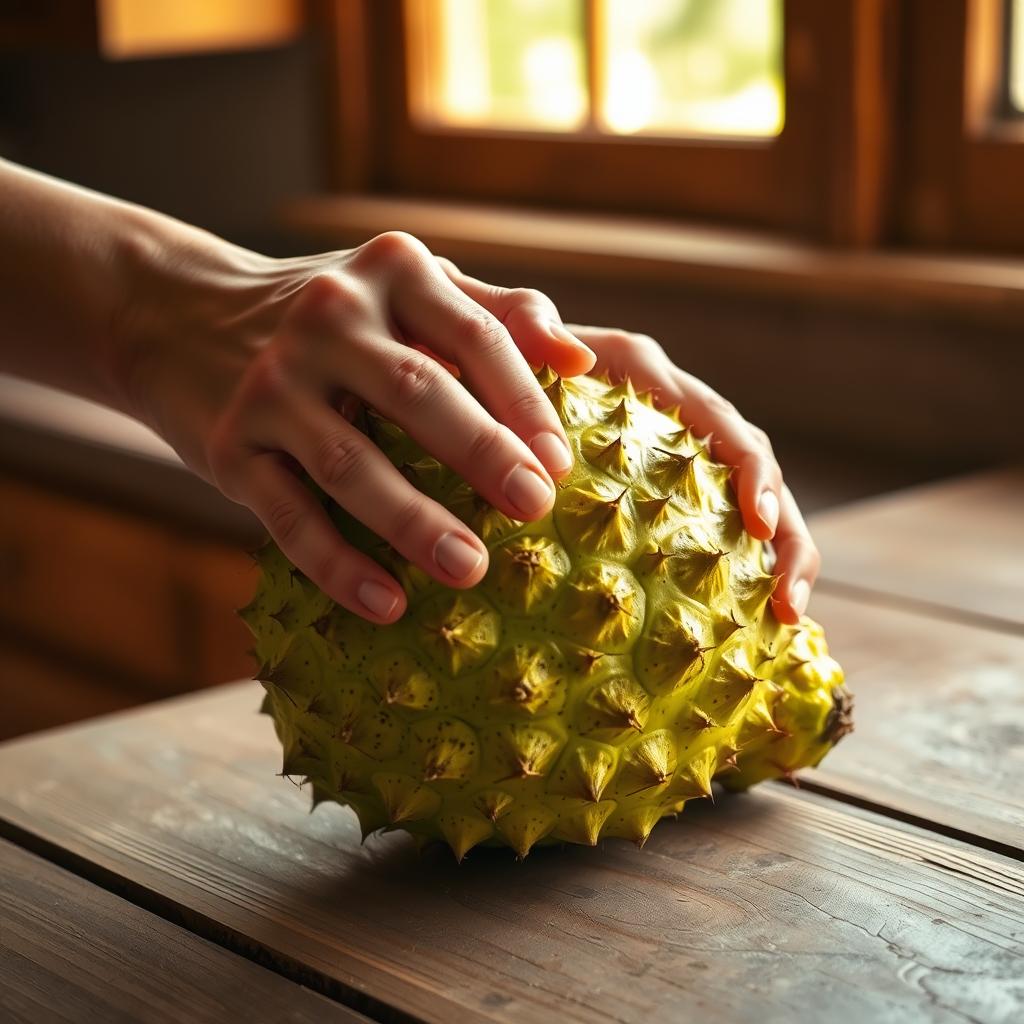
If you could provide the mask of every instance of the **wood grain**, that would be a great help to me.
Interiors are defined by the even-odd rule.
[[[941,619],[920,612],[819,592],[813,597],[809,613],[824,625],[831,651],[843,666],[855,698],[855,734],[838,745],[809,777],[814,782],[902,814],[908,814],[981,837],[1008,850],[1024,851],[1024,787],[1021,783],[1021,758],[1024,753],[1024,637]]]
[[[1024,1014],[1024,870],[1019,863],[827,799],[777,786],[687,809],[679,822],[660,826],[643,852],[615,840],[600,847],[539,850],[519,865],[504,851],[474,851],[461,868],[441,853],[419,856],[403,836],[374,837],[362,846],[353,817],[333,805],[308,814],[306,795],[273,774],[280,761],[269,721],[254,714],[259,688],[245,683],[0,748],[2,832],[42,850],[223,942],[241,944],[355,1005],[368,998],[426,1021],[683,1022],[711,1012],[720,1020],[760,1018],[843,1021],[1012,1021]]]
[[[975,616],[1001,627],[1024,633],[1024,468],[1014,468],[926,486],[850,505],[813,517],[812,530],[823,555],[823,581],[868,592],[890,595],[944,610]]]
[[[319,1022],[358,1024],[366,1018],[157,917],[9,843],[0,841],[0,1016],[6,1024],[101,1021],[105,1024],[229,1024],[245,1019],[308,1024]]]

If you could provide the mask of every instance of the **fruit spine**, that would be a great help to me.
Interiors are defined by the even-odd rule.
[[[737,789],[815,764],[850,727],[850,706],[839,665],[829,657],[821,628],[806,617],[796,628],[779,624],[768,605],[777,580],[768,570],[763,546],[744,531],[725,468],[710,459],[707,444],[625,381],[616,385],[586,376],[562,380],[545,367],[538,376],[575,449],[576,467],[558,487],[553,513],[526,525],[503,516],[390,423],[369,412],[363,427],[418,488],[456,512],[488,545],[491,563],[484,581],[469,591],[455,591],[435,582],[330,502],[329,513],[348,539],[383,563],[402,581],[410,600],[407,614],[395,625],[376,628],[333,604],[269,544],[258,555],[263,575],[255,598],[241,613],[255,635],[265,704],[284,749],[282,773],[308,782],[315,803],[331,799],[354,809],[365,836],[380,829],[402,828],[424,839],[444,839],[460,860],[477,843],[510,845],[521,858],[538,842],[595,843],[602,837],[621,837],[643,844],[658,820],[711,793],[712,779]]]

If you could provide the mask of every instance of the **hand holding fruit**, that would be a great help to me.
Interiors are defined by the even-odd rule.
[[[820,556],[790,490],[786,486],[766,432],[745,420],[736,408],[709,386],[676,366],[657,342],[648,336],[621,330],[569,324],[569,329],[597,355],[594,371],[606,373],[614,382],[629,377],[638,391],[651,391],[658,408],[678,407],[680,418],[701,436],[710,436],[711,454],[719,461],[735,468],[733,483],[746,528],[758,540],[773,540],[777,558],[775,570],[782,578],[772,601],[775,614],[786,624],[796,624],[805,610],[820,566]],[[441,261],[452,280],[470,296],[485,303],[498,289],[469,277],[447,260]]]
[[[141,396],[146,417],[163,431],[193,468],[256,513],[294,564],[341,605],[378,623],[393,621],[405,610],[405,594],[380,565],[345,542],[293,467],[301,466],[324,492],[426,573],[448,586],[467,587],[479,582],[487,568],[487,548],[454,514],[420,492],[343,413],[355,399],[394,421],[497,508],[518,520],[532,520],[550,510],[555,480],[571,468],[572,459],[561,424],[526,362],[548,362],[569,375],[588,369],[595,357],[563,328],[553,304],[537,291],[495,289],[480,303],[453,284],[426,247],[408,235],[389,232],[352,251],[267,264],[254,287],[228,279],[219,308],[206,326],[196,319],[186,329],[160,330],[144,348],[134,342],[133,390]],[[191,381],[207,381],[202,403],[179,401]],[[419,348],[459,367],[458,378]]]

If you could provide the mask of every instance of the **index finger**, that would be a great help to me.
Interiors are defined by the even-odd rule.
[[[404,335],[410,336],[458,367],[465,386],[495,418],[525,442],[553,478],[561,477],[572,468],[572,451],[557,414],[523,356],[500,321],[452,283],[432,260],[432,266],[410,268],[394,295],[394,314]]]
[[[561,376],[573,376],[591,371],[596,361],[595,353],[564,324],[554,303],[544,293],[532,288],[507,288],[482,281],[464,273],[452,261],[442,258],[437,261],[453,284],[502,323],[527,361],[534,366],[548,365]]]

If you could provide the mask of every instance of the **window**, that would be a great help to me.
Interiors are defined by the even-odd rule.
[[[410,105],[421,122],[453,126],[633,134],[760,137],[778,135],[783,121],[782,0],[428,0],[406,5],[415,69],[410,82]]]
[[[337,181],[378,193],[648,214],[779,230],[801,238],[862,246],[892,243],[1013,248],[1024,242],[1024,0],[584,0],[334,0],[340,102],[348,126]]]
[[[1018,103],[1024,56],[1024,4],[1019,0],[963,0],[935,5],[918,0],[909,4],[905,29],[907,125],[911,127],[903,155],[902,180],[895,196],[894,234],[899,240],[936,246],[1019,251],[1024,247],[1024,123]]]
[[[336,180],[345,188],[364,187],[378,193],[444,197],[695,218],[708,221],[791,230],[809,236],[830,236],[837,213],[830,166],[849,162],[831,140],[849,114],[848,107],[839,115],[826,104],[848,62],[850,22],[858,0],[620,0],[336,0],[331,6],[346,151],[338,152]]]
[[[1024,0],[1009,0],[1007,7],[1006,54],[1004,73],[1005,79],[1006,110],[1014,116],[1024,115]]]

